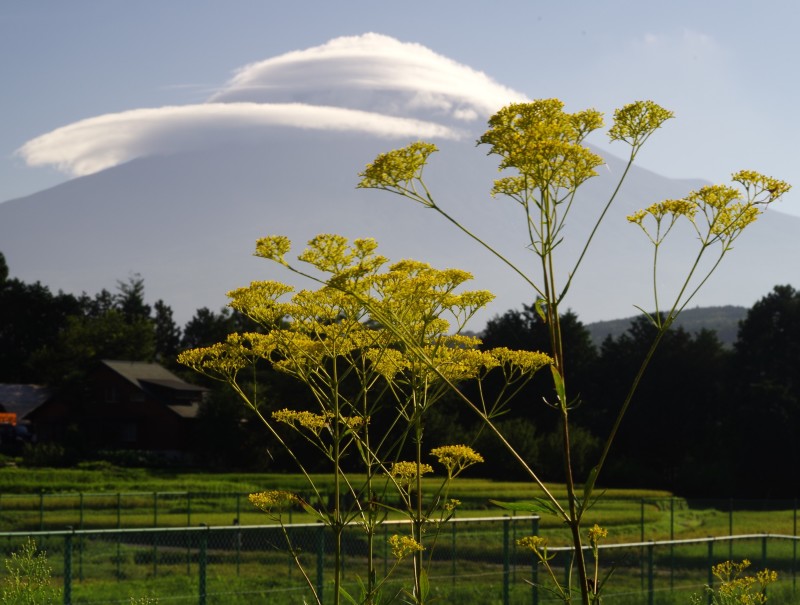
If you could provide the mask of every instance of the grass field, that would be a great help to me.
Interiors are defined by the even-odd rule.
[[[288,474],[225,474],[179,473],[138,469],[108,469],[102,470],[5,468],[0,471],[0,531],[62,529],[67,526],[86,529],[195,526],[201,523],[212,526],[231,525],[236,518],[243,525],[271,523],[248,503],[246,494],[267,489],[285,489],[297,492],[312,500],[303,476]],[[607,490],[586,515],[585,526],[597,523],[609,529],[609,541],[616,542],[688,538],[750,533],[796,534],[797,514],[793,502],[773,503],[758,502],[734,503],[728,500],[692,503],[663,490]],[[505,511],[491,504],[488,500],[511,501],[528,500],[541,494],[528,483],[459,478],[453,482],[449,495],[462,501],[457,517],[504,515]],[[549,537],[554,545],[567,543],[567,536],[558,518],[542,515],[539,532]],[[292,510],[285,521],[297,523],[314,521],[301,510]],[[313,478],[328,495],[332,490],[332,479],[326,475],[318,475]],[[434,491],[438,485],[435,479],[425,479],[425,491]],[[548,487],[562,499],[565,494],[562,486],[554,485]]]
[[[216,474],[153,472],[140,469],[71,470],[25,469],[0,469],[0,531],[119,528],[229,526],[236,517],[242,529],[272,522],[250,507],[246,494],[267,489],[287,489],[306,494],[305,478],[295,475],[269,474]],[[797,513],[793,502],[691,502],[659,490],[608,490],[588,513],[585,525],[598,523],[609,529],[609,544],[756,533],[796,535]],[[708,544],[658,547],[652,551],[652,573],[646,546],[603,552],[603,566],[617,569],[604,602],[620,605],[646,603],[643,593],[653,581],[653,603],[665,605],[684,603],[708,581],[708,562],[749,557],[757,568],[764,562],[780,571],[782,582],[770,591],[770,605],[795,602],[797,547],[786,539],[754,540],[712,544],[713,556],[710,560]],[[198,603],[198,551],[193,541],[179,546],[169,538],[161,542],[152,538],[82,538],[73,555],[73,603],[127,603],[128,597],[152,595],[162,603]],[[234,548],[230,538],[208,549],[207,603],[302,603],[306,590],[278,538],[262,539],[258,548]],[[459,529],[457,550],[448,533],[440,538],[432,572],[433,587],[441,603],[503,603],[502,522],[471,531]],[[463,501],[456,518],[500,516],[506,512],[488,503],[490,499],[505,501],[528,500],[539,495],[529,484],[460,478],[453,485],[449,496]],[[533,603],[529,555],[514,550],[509,573],[513,574],[506,603]],[[537,529],[553,547],[568,544],[568,535],[557,518],[542,516]],[[63,567],[63,538],[52,537],[45,544],[59,576]],[[346,571],[354,588],[362,539],[353,540]],[[530,522],[512,522],[510,543],[533,530]],[[306,513],[296,509],[287,520],[296,523],[312,521]],[[330,477],[317,476],[322,490],[331,490]],[[538,603],[553,602],[543,589],[538,595]],[[0,548],[7,556],[14,544],[5,541]],[[562,486],[552,485],[553,492],[563,498]],[[426,488],[434,490],[437,483],[426,479]],[[313,545],[305,544],[302,551],[311,553]],[[399,590],[398,584],[386,590]]]

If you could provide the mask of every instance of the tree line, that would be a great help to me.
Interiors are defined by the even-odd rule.
[[[668,332],[642,382],[618,436],[602,481],[607,485],[669,489],[686,496],[782,498],[799,495],[793,476],[800,460],[796,437],[800,424],[800,379],[795,367],[800,357],[800,293],[788,285],[777,286],[749,309],[732,348],[723,345],[713,330],[688,331],[679,327]],[[171,308],[162,299],[147,305],[143,278],[135,275],[117,283],[116,292],[104,290],[92,296],[54,293],[39,283],[28,284],[12,277],[0,252],[0,382],[45,384],[58,389],[78,384],[95,359],[120,359],[157,362],[195,383],[203,379],[174,362],[179,351],[220,342],[231,332],[256,330],[246,317],[228,309],[214,311],[201,307],[181,329],[175,322]],[[634,319],[625,333],[595,346],[585,325],[570,311],[561,318],[568,375],[576,388],[572,452],[579,476],[585,476],[607,432],[656,330],[645,316]],[[197,461],[206,468],[293,470],[281,451],[272,447],[266,432],[225,386],[208,381],[210,393],[197,424]],[[537,377],[517,396],[500,423],[505,435],[547,480],[560,481],[561,472],[559,417],[548,407],[552,388],[544,377]],[[499,479],[517,479],[517,465],[503,465],[506,455],[500,443],[453,397],[440,402],[425,429],[440,436],[442,443],[470,443],[491,463],[475,470]],[[547,329],[530,304],[490,319],[481,335],[484,346],[547,351]],[[302,385],[266,366],[254,371],[264,409],[307,408],[312,403]],[[311,452],[306,464],[315,467]],[[464,392],[475,387],[463,383]]]

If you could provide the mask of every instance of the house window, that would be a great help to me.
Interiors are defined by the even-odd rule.
[[[105,386],[105,401],[113,403],[119,401],[119,394],[118,390],[115,385]]]

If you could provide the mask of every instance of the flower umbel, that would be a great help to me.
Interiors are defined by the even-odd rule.
[[[606,538],[608,534],[608,530],[596,524],[588,530],[589,541],[592,547],[596,547],[601,539]]]
[[[465,469],[473,465],[484,461],[483,457],[469,446],[463,445],[449,445],[431,449],[431,454],[446,468],[448,476],[450,479],[458,475]]]
[[[402,536],[394,534],[388,540],[388,544],[390,545],[393,556],[399,560],[401,560],[417,552],[423,551],[424,547],[420,544],[411,536]]]
[[[401,486],[406,486],[410,485],[411,481],[416,479],[416,477],[433,472],[433,468],[427,464],[417,464],[416,462],[404,461],[393,463],[389,473],[397,482]]]
[[[407,189],[412,181],[421,177],[422,171],[430,155],[437,150],[435,145],[419,141],[404,148],[394,150],[380,155],[359,174],[362,178],[357,187],[362,188],[375,188],[392,190]]]
[[[294,494],[290,492],[282,490],[271,490],[250,494],[248,497],[249,501],[257,508],[268,513],[272,513],[275,509],[279,509],[293,504],[299,502],[299,498]]]

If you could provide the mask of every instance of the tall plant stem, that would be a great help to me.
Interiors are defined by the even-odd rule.
[[[415,509],[413,519],[413,537],[422,546],[422,524],[423,508],[421,466],[422,462],[422,426],[421,419],[422,415],[415,402],[414,436],[415,444],[417,473],[416,471],[416,488]],[[422,551],[415,551],[414,556],[414,590],[417,604],[422,605],[424,597],[422,593],[422,585],[421,581],[423,560]]]
[[[338,379],[336,359],[334,355],[333,360],[333,372],[334,376],[332,392],[334,409],[333,436],[334,487],[334,503],[333,519],[335,559],[334,568],[334,605],[339,605],[341,598],[340,594],[342,559],[342,534],[344,530],[344,526],[341,508],[341,470],[340,466],[341,450],[341,429],[340,402],[338,390]]]

